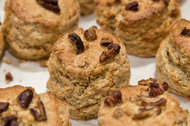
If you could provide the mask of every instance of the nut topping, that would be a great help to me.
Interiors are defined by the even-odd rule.
[[[164,90],[163,89],[159,87],[158,83],[150,83],[149,89],[150,88],[149,92],[149,96],[154,97],[158,95],[160,95],[164,93]]]
[[[105,104],[109,106],[114,106],[122,101],[122,96],[121,91],[115,91],[111,93],[104,101]]]
[[[36,121],[46,121],[47,119],[46,112],[44,106],[42,102],[39,102],[37,108],[34,108],[30,109],[30,110]]]
[[[146,106],[150,105],[151,106],[161,106],[166,104],[167,100],[165,98],[161,98],[161,99],[155,102],[150,102],[142,101],[141,104],[142,106]]]
[[[19,103],[21,107],[25,109],[29,107],[29,106],[32,101],[33,97],[33,91],[31,89],[27,89],[23,91],[18,97],[19,98],[17,98]]]
[[[138,6],[139,6],[137,1],[136,1],[129,3],[125,8],[126,10],[137,11],[138,11]]]
[[[69,38],[72,43],[74,43],[77,49],[76,54],[79,54],[84,52],[84,47],[83,43],[81,39],[77,34],[73,33],[69,35]]]
[[[58,0],[37,0],[38,3],[45,8],[52,11],[56,13],[60,13],[60,9],[58,5]]]
[[[5,102],[0,102],[0,113],[1,113],[7,110],[9,106],[9,103]]]
[[[5,126],[18,126],[17,119],[17,117],[13,115],[11,116],[9,116],[2,118],[2,122],[3,120],[5,124]]]
[[[92,41],[93,41],[97,39],[96,30],[95,29],[97,28],[94,27],[92,27],[87,30],[85,30],[84,35],[84,37],[87,39],[85,40]]]
[[[100,44],[103,46],[107,46],[112,43],[113,43],[113,42],[112,38],[108,37],[105,37],[101,39]]]
[[[190,37],[190,30],[186,28],[185,27],[181,33],[181,35]]]
[[[163,82],[162,86],[165,91],[166,91],[170,88],[169,87],[168,83],[164,82]]]

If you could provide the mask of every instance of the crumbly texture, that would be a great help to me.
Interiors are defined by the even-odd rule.
[[[61,34],[72,30],[76,28],[77,26],[80,14],[79,10],[79,5],[77,0],[58,0],[58,4],[60,8],[60,13],[58,14],[52,11],[45,8],[38,3],[37,4],[37,0],[7,0],[5,6],[5,17],[4,22],[2,27],[4,32],[5,40],[8,45],[8,50],[16,57],[28,60],[37,60],[49,57],[52,47]]]
[[[82,12],[80,12],[82,16],[85,16],[94,12],[95,6],[95,1],[93,0],[78,0],[80,5],[80,11]]]
[[[98,110],[102,99],[115,89],[125,86],[129,84],[130,74],[130,68],[126,50],[123,44],[120,40],[111,34],[102,30],[97,29],[93,27],[87,30],[91,31],[92,30],[95,36],[88,37],[88,41],[84,36],[84,32],[85,33],[83,29],[78,29],[74,32],[80,37],[83,42],[84,46],[84,50],[82,53],[78,54],[75,46],[68,37],[70,33],[64,35],[58,40],[54,46],[50,57],[48,63],[48,69],[50,74],[50,78],[47,84],[47,88],[52,92],[56,94],[59,98],[67,102],[69,106],[69,110],[71,118],[76,119],[80,119],[85,120],[97,117]],[[100,61],[100,57],[103,51],[107,51],[107,47],[100,45],[102,38],[108,38],[112,40],[116,44],[120,45],[120,51],[102,63]],[[90,42],[90,38],[94,38]]]
[[[114,106],[110,106],[104,102],[102,104],[100,108],[98,119],[98,122],[99,126],[124,126],[128,125],[133,126],[189,126],[190,124],[190,117],[188,113],[188,110],[183,110],[180,106],[179,102],[173,97],[168,94],[168,91],[164,91],[161,84],[157,84],[159,86],[158,88],[152,87],[151,86],[156,84],[156,83],[150,80],[144,80],[140,82],[144,84],[141,85],[135,86],[129,86],[120,89],[122,99],[121,100],[121,101]],[[150,96],[150,92],[153,90],[161,90],[163,91],[162,93],[158,94],[157,93],[159,92],[153,92],[158,95],[154,96]],[[108,98],[112,98],[109,95]],[[151,89],[151,88],[155,88],[156,89]],[[117,98],[119,97],[114,97]]]
[[[0,57],[1,59],[4,51],[5,45],[2,32],[0,30]]]
[[[120,38],[124,43],[127,49],[128,54],[130,54],[142,57],[150,57],[155,56],[160,43],[167,35],[169,30],[174,22],[180,17],[180,13],[179,4],[174,0],[158,0],[160,1],[152,0],[136,0],[138,3],[137,10],[127,10],[126,7],[134,1],[134,0],[97,0],[97,5],[95,14],[96,14],[98,24],[102,25],[102,28],[107,30],[111,32]]]
[[[156,58],[156,71],[158,78],[161,82],[164,81],[168,82],[170,86],[170,90],[173,92],[186,97],[190,97],[190,79],[189,81],[190,75],[190,41],[190,37],[188,36],[184,36],[181,34],[184,29],[185,28],[190,29],[190,22],[184,19],[183,19],[179,21],[175,24],[175,25],[170,32],[168,36],[162,43],[158,51]]]
[[[17,122],[19,126],[55,126],[53,125],[60,126],[71,126],[71,124],[69,122],[69,116],[68,109],[65,103],[64,102],[57,99],[56,96],[49,92],[45,93],[39,95],[35,93],[34,89],[30,87],[25,87],[17,85],[12,87],[1,89],[0,90],[0,102],[8,102],[9,104],[8,109],[2,112],[1,111],[0,120],[0,125],[5,125],[5,123],[2,119],[5,117],[10,116],[16,116],[17,118]],[[33,91],[33,97],[32,101],[27,109],[22,108],[20,105],[18,101],[18,97],[24,90],[29,89]],[[37,108],[37,104],[40,102],[42,102],[45,108],[47,119],[46,121],[36,121],[34,117],[30,111],[31,108]]]

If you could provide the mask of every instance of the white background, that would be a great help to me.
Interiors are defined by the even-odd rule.
[[[46,83],[49,77],[48,71],[47,68],[44,68],[40,67],[38,63],[34,62],[28,62],[20,63],[19,60],[12,56],[6,51],[4,57],[7,57],[11,59],[12,63],[10,64],[1,63],[0,68],[0,88],[4,88],[10,86],[19,84],[25,86],[30,86],[34,88],[39,93],[47,91],[46,87]],[[155,77],[155,58],[140,58],[133,56],[128,55],[130,56],[129,57],[131,68],[131,81],[130,81],[132,85],[136,84],[138,80],[144,79],[148,79],[150,77]],[[90,16],[83,17],[80,19],[79,26],[86,29],[87,28],[91,27],[93,25],[97,25],[94,15],[90,15]],[[190,0],[184,0],[181,7],[182,13],[182,17],[190,20]],[[83,121],[77,121],[71,120],[73,126],[97,126],[97,120]],[[180,101],[182,108],[190,110],[190,101],[181,97],[178,96],[174,96]],[[12,83],[6,84],[4,77],[6,72],[11,72],[14,78],[15,79],[11,82]],[[4,14],[3,10],[4,0],[0,0],[0,16],[2,23],[3,21]]]

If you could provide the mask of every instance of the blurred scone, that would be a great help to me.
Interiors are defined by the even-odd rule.
[[[120,40],[111,34],[102,30],[100,30],[93,26],[87,30],[79,29],[75,30],[74,32],[63,35],[56,43],[53,48],[51,55],[48,62],[48,67],[50,75],[50,78],[46,86],[61,99],[67,102],[69,106],[69,110],[71,118],[76,119],[81,119],[85,120],[97,117],[98,110],[102,99],[115,89],[125,86],[129,84],[130,74],[130,68],[126,50],[123,44]]]
[[[159,49],[156,57],[156,61],[157,75],[159,79],[159,81],[163,82],[163,81],[167,82],[170,86],[171,91],[184,96],[189,97],[190,97],[190,22],[184,19],[181,19],[181,20],[177,22],[173,28],[171,30],[168,36],[162,43]]]
[[[137,86],[129,86],[122,88],[119,90],[111,93],[105,100],[102,104],[100,108],[98,118],[98,122],[99,126],[189,126],[190,124],[190,117],[188,111],[181,108],[178,101],[173,97],[169,95],[167,89],[168,89],[168,85],[167,83],[159,84],[154,79],[150,79],[148,80],[143,80],[139,81],[139,85]]]
[[[0,59],[2,57],[5,46],[5,45],[2,32],[1,31],[0,29]]]
[[[93,0],[77,0],[79,1],[81,14],[83,16],[87,15],[93,12],[95,8],[95,1]]]
[[[72,30],[77,27],[77,24],[80,16],[79,7],[77,0],[6,0],[5,9],[5,19],[3,25],[3,30],[6,42],[7,42],[9,51],[14,55],[19,58],[30,60],[36,60],[46,58],[48,58],[50,54],[53,45],[61,34]]]
[[[3,126],[34,126],[32,125],[39,126],[72,126],[69,122],[69,116],[68,109],[65,103],[64,102],[57,99],[56,96],[49,92],[45,93],[39,95],[35,93],[34,89],[29,87],[25,87],[17,85],[17,86],[10,87],[8,88],[0,89],[0,114],[1,112],[0,119],[0,125]]]
[[[111,32],[120,38],[124,43],[127,49],[127,53],[143,57],[148,57],[155,56],[160,43],[167,35],[170,28],[174,21],[180,17],[179,3],[174,0],[97,0],[96,14],[97,18],[97,22],[105,29]]]

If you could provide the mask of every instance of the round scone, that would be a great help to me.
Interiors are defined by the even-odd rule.
[[[167,83],[159,84],[154,79],[150,79],[148,80],[143,80],[139,81],[139,85],[135,86],[129,86],[122,88],[119,90],[111,93],[105,100],[102,104],[100,108],[98,118],[98,122],[99,126],[189,126],[190,124],[190,117],[188,111],[181,108],[178,101],[173,97],[168,94],[168,85]]]
[[[95,1],[93,0],[78,0],[80,5],[80,11],[82,12],[80,12],[82,16],[88,15],[89,14],[93,12],[95,8]]]
[[[0,30],[0,60],[2,56],[4,51],[5,45],[2,32]]]
[[[190,25],[190,21],[184,20],[186,19],[181,19],[181,20],[177,22],[171,30],[168,36],[162,43],[158,51],[156,58],[156,71],[159,81],[163,82],[164,81],[168,83],[171,91],[183,96],[190,97],[190,79],[189,81],[190,73]]]
[[[123,44],[120,40],[111,34],[102,30],[100,30],[95,27],[92,27],[84,31],[84,30],[80,28],[71,33],[66,34],[61,37],[56,43],[53,48],[51,55],[48,62],[48,69],[50,74],[50,78],[47,84],[47,88],[52,92],[56,94],[59,98],[67,102],[69,106],[69,110],[71,118],[76,119],[80,119],[85,120],[97,117],[98,110],[102,99],[115,89],[125,86],[129,84],[130,74],[130,68],[126,50]]]
[[[37,60],[49,57],[53,44],[55,43],[61,34],[74,29],[77,27],[78,22],[80,14],[80,8],[77,0],[6,0],[5,9],[5,19],[3,25],[3,30],[6,41],[8,45],[8,50],[16,57],[28,60]]]
[[[96,14],[97,18],[97,22],[105,29],[111,32],[120,38],[125,45],[127,49],[128,54],[131,54],[142,57],[150,57],[155,56],[160,43],[167,35],[169,30],[171,26],[180,16],[179,4],[174,0],[110,0],[97,0]]]
[[[56,98],[56,96],[49,92],[45,93],[39,95],[35,93],[34,89],[30,87],[25,87],[17,85],[12,87],[1,89],[0,90],[0,125],[3,126],[71,126],[70,122],[69,121],[69,114],[67,105],[62,101]]]

